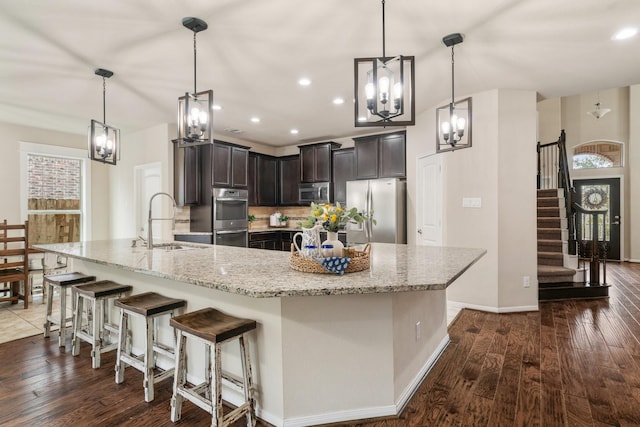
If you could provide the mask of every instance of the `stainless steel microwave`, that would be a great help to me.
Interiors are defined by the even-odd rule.
[[[299,183],[299,202],[304,204],[313,202],[318,203],[331,203],[333,196],[333,183],[329,182],[318,182],[314,183]]]

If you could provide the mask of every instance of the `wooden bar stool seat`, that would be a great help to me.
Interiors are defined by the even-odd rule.
[[[173,366],[160,373],[155,373],[156,365],[155,354],[161,354],[170,358],[172,362],[175,357],[175,337],[171,347],[162,344],[156,339],[155,322],[158,317],[165,315],[173,316],[175,310],[185,306],[186,300],[170,298],[153,292],[148,292],[115,300],[115,306],[120,309],[119,337],[117,349],[115,382],[119,384],[124,381],[125,364],[133,367],[144,374],[143,384],[145,391],[145,402],[151,402],[154,398],[154,383],[159,382],[172,375],[174,371]],[[138,316],[144,318],[146,323],[143,353],[139,356],[132,354],[127,342],[130,315]]]
[[[58,325],[59,329],[59,347],[65,347],[66,334],[67,330],[72,328],[73,317],[67,317],[66,310],[66,289],[74,285],[95,281],[96,277],[77,272],[71,273],[67,273],[47,275],[43,276],[43,291],[46,295],[46,311],[44,327],[44,337],[46,338],[50,336],[52,326]],[[52,311],[54,295],[54,288],[58,288],[60,296],[60,313],[57,319],[52,315]],[[75,302],[72,298],[72,311],[75,312]]]
[[[206,308],[172,318],[169,323],[177,330],[176,366],[174,375],[173,396],[171,402],[171,422],[180,421],[182,402],[186,399],[212,414],[212,426],[228,426],[246,414],[247,426],[255,426],[255,407],[248,341],[245,341],[246,334],[256,328],[256,320],[244,319],[225,314],[212,308]],[[195,386],[187,386],[186,341],[188,337],[205,344],[205,382]],[[240,381],[222,372],[221,361],[221,344],[238,338],[243,375]],[[245,402],[225,415],[223,411],[221,387],[223,379],[243,390]]]
[[[80,339],[92,344],[92,365],[94,369],[99,368],[101,363],[101,354],[110,351],[117,349],[118,341],[110,338],[119,332],[117,325],[110,323],[110,317],[111,307],[109,302],[121,297],[132,290],[132,286],[119,284],[108,280],[104,280],[81,285],[73,285],[72,294],[75,304],[73,327],[72,355],[77,357],[80,353]],[[89,305],[85,309],[84,304],[85,299]],[[84,313],[87,322],[82,322]]]

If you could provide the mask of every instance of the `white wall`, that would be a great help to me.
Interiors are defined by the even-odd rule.
[[[487,254],[470,270],[459,278],[447,291],[448,300],[461,305],[492,311],[534,310],[537,306],[537,247],[535,178],[536,174],[536,93],[531,91],[493,90],[473,95],[473,144],[471,148],[439,154],[444,157],[444,241],[446,246],[478,247],[487,249]],[[435,109],[418,115],[415,126],[407,129],[408,221],[408,242],[415,243],[416,157],[435,152]],[[480,209],[462,208],[462,199],[466,197],[480,197],[483,205]],[[530,276],[531,288],[522,288],[522,276]]]
[[[10,222],[21,222],[27,219],[21,217],[19,176],[21,168],[19,142],[27,142],[87,150],[87,134],[74,134],[48,130],[32,127],[0,123],[0,172],[0,182],[4,183],[0,188],[0,198],[3,202],[0,208],[0,220],[6,219]],[[91,195],[91,215],[90,222],[92,239],[104,239],[109,237],[109,230],[108,209],[109,205],[108,194],[109,190],[107,180],[109,166],[96,162],[91,162],[91,174],[92,178]]]
[[[628,165],[635,165],[629,168],[629,175],[628,196],[627,196],[629,211],[627,215],[629,227],[629,260],[636,262],[640,262],[640,119],[640,85],[635,85],[630,87],[630,106],[629,115],[630,119],[629,136]]]

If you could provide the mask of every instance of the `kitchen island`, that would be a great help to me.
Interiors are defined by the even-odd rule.
[[[257,415],[277,426],[301,426],[393,415],[400,412],[448,342],[446,314],[446,288],[486,252],[481,249],[453,248],[384,244],[372,244],[370,270],[343,275],[302,273],[289,268],[289,253],[234,247],[180,244],[184,249],[170,250],[160,247],[152,250],[131,246],[131,239],[45,245],[36,245],[40,249],[71,257],[76,271],[134,286],[134,293],[150,291],[187,300],[187,312],[210,306],[237,316],[255,319],[259,326],[251,336],[251,351],[256,389]],[[204,374],[202,350],[193,344],[189,349],[189,369],[200,381]],[[237,349],[230,345],[223,354],[223,366],[233,373],[241,372]],[[241,400],[231,388],[224,388],[223,397],[232,403]],[[167,326],[160,331],[163,339],[171,339],[171,329]],[[134,350],[140,346],[134,330]]]

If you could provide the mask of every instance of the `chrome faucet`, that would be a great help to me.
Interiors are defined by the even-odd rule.
[[[147,249],[153,249],[153,242],[152,225],[154,220],[172,220],[172,231],[175,227],[175,223],[176,203],[174,198],[169,193],[163,192],[158,192],[151,196],[149,204],[148,219],[148,228]],[[163,218],[152,218],[152,202],[155,197],[160,195],[164,195],[170,198],[173,204],[173,214],[171,217]]]

